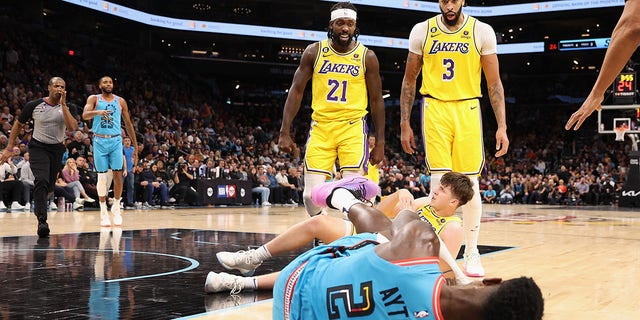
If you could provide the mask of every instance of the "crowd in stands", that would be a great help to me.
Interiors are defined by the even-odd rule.
[[[272,107],[254,106],[238,108],[229,105],[206,84],[196,81],[197,76],[173,70],[162,55],[136,52],[135,48],[125,48],[92,39],[76,39],[84,49],[82,58],[62,54],[55,40],[74,35],[62,32],[43,32],[43,26],[22,25],[18,28],[5,17],[2,22],[4,32],[0,33],[0,149],[6,148],[10,128],[26,102],[47,95],[46,86],[51,76],[60,76],[67,81],[68,101],[76,105],[80,114],[88,95],[98,93],[96,82],[100,76],[111,75],[116,82],[114,92],[127,99],[138,137],[140,160],[134,167],[136,199],[124,201],[128,207],[138,202],[148,207],[168,206],[173,203],[180,205],[201,205],[197,190],[197,179],[221,178],[246,180],[252,183],[254,197],[260,205],[283,204],[296,205],[301,203],[303,186],[301,156],[308,128],[310,110],[305,106],[298,115],[292,133],[301,148],[293,155],[278,151],[277,141],[282,104],[280,98],[268,102]],[[515,104],[507,107],[511,148],[506,156],[496,159],[488,147],[485,169],[481,179],[481,191],[485,202],[578,205],[614,204],[626,174],[628,145],[603,137],[594,137],[587,143],[579,144],[562,129],[566,116],[574,106],[568,105],[565,112],[548,112],[543,106],[521,111]],[[416,197],[429,193],[429,176],[425,169],[423,154],[409,155],[402,152],[399,139],[399,107],[386,108],[387,138],[384,163],[380,164],[382,196],[407,187]],[[67,151],[62,162],[67,165],[56,186],[56,194],[78,208],[97,198],[90,125],[79,118],[80,130],[68,133]],[[0,209],[6,205],[17,208],[29,204],[29,191],[33,184],[28,168],[20,173],[28,161],[28,144],[32,129],[27,125],[20,134],[13,161],[0,167]],[[485,146],[492,146],[493,119],[485,120]]]

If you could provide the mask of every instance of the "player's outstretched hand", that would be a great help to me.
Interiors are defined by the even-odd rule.
[[[573,130],[578,130],[584,122],[593,112],[597,110],[601,110],[601,104],[604,98],[601,96],[597,97],[593,97],[589,95],[578,110],[572,114],[570,118],[567,122],[565,126],[565,130],[570,130],[573,126]]]

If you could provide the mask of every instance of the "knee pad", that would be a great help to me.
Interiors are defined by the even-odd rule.
[[[312,173],[305,173],[304,177],[304,181],[305,185],[303,195],[303,201],[307,212],[310,216],[314,216],[322,212],[322,208],[314,205],[311,200],[311,193],[314,187],[320,185],[326,181],[326,176],[324,175]]]
[[[113,179],[113,172],[110,168],[107,172],[108,178],[106,186],[107,186],[107,193],[108,191],[108,190],[112,183]]]
[[[98,173],[98,180],[96,185],[96,189],[98,194],[98,196],[103,197],[107,196],[108,190],[108,186],[110,185],[109,180],[109,176],[107,172],[101,172],[103,173]]]

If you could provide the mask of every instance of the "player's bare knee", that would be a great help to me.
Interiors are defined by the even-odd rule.
[[[310,218],[306,221],[306,227],[314,233],[316,233],[316,231],[324,229],[329,224],[329,220],[328,216],[324,215],[317,215]]]

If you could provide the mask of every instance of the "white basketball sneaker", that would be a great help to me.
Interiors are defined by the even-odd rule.
[[[483,267],[481,262],[480,255],[477,249],[475,249],[463,255],[464,259],[464,271],[467,276],[472,277],[485,277],[485,271]]]
[[[222,272],[221,273],[209,272],[206,279],[204,290],[207,293],[213,293],[229,291],[233,295],[240,293],[244,289],[244,285],[242,282],[242,277]]]
[[[256,268],[262,264],[262,260],[257,257],[257,253],[255,249],[247,251],[229,252],[218,252],[216,256],[220,264],[224,267],[229,270],[235,269],[240,271],[243,276],[252,276],[254,273]]]
[[[101,211],[100,214],[101,221],[100,224],[101,227],[107,227],[111,226],[111,223],[109,213],[106,211]]]

